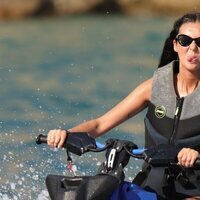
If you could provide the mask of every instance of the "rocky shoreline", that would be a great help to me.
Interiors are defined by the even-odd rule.
[[[43,16],[71,15],[75,14],[96,13],[117,13],[131,15],[142,13],[157,14],[164,14],[171,15],[200,10],[200,0],[139,0],[0,0],[0,19],[16,19],[28,17]]]

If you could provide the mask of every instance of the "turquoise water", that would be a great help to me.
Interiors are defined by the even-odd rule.
[[[44,182],[46,175],[50,173],[70,175],[66,168],[66,155],[64,150],[59,151],[50,149],[44,145],[38,146],[34,143],[36,136],[41,133],[47,133],[49,129],[61,127],[68,128],[85,120],[99,116],[112,107],[122,99],[141,82],[152,75],[158,61],[164,40],[168,33],[173,19],[165,17],[151,17],[147,19],[143,17],[108,16],[83,16],[63,18],[41,19],[32,19],[21,21],[0,22],[0,98],[1,102],[0,109],[0,153],[1,157],[0,174],[0,199],[48,199]],[[98,139],[101,143],[111,136],[135,141],[139,146],[143,146],[144,129],[143,120],[144,112]],[[103,159],[103,154],[95,154],[91,153],[80,158],[73,156],[78,175],[95,173],[100,163]],[[127,179],[132,179],[139,170],[141,163],[132,159],[129,165],[126,169]]]

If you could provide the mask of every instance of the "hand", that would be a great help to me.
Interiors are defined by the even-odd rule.
[[[193,166],[196,160],[199,156],[199,152],[193,149],[189,148],[183,148],[183,150],[182,148],[180,152],[179,150],[178,156],[177,156],[179,164],[183,166],[184,167],[188,168]]]
[[[47,144],[52,147],[57,148],[55,147],[59,148],[63,147],[65,141],[67,136],[67,132],[66,130],[58,129],[53,129],[55,130],[50,130],[47,136]]]

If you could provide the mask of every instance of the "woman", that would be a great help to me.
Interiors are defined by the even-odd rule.
[[[154,73],[153,77],[145,81],[132,91],[128,96],[112,109],[99,118],[88,121],[74,127],[69,130],[71,132],[86,132],[94,137],[100,136],[116,126],[132,117],[146,108],[148,108],[147,114],[145,118],[145,144],[147,148],[160,144],[171,144],[183,146],[177,156],[179,164],[186,168],[189,168],[193,166],[196,160],[200,155],[199,151],[200,137],[198,134],[200,133],[200,127],[199,123],[200,117],[200,105],[199,107],[200,94],[200,13],[191,13],[183,16],[174,23],[174,26],[169,36],[166,40],[159,65],[159,69]],[[67,132],[68,131],[59,129],[57,130],[50,130],[48,134],[48,144],[53,147],[62,147],[66,138]]]

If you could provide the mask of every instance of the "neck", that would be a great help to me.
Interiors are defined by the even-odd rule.
[[[188,73],[184,73],[180,71],[177,75],[176,78],[176,88],[177,94],[181,97],[186,96],[190,94],[195,91],[195,90],[198,86],[200,83],[200,78],[195,75]]]

